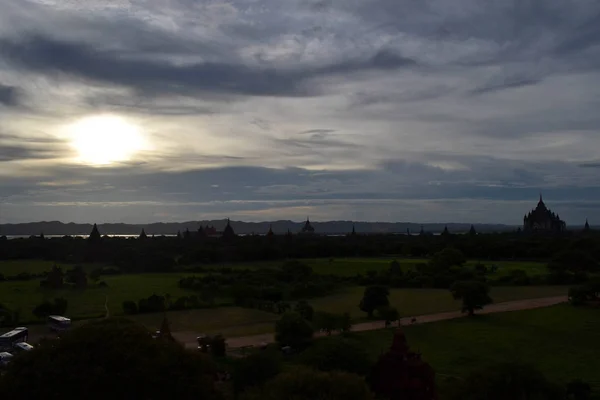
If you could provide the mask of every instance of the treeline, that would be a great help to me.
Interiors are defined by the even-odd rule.
[[[97,262],[118,266],[123,272],[169,272],[189,265],[272,260],[282,259],[360,257],[384,256],[392,254],[404,257],[424,258],[429,257],[447,247],[458,248],[468,259],[491,260],[509,259],[530,260],[549,260],[562,252],[575,250],[584,252],[596,260],[600,260],[600,235],[595,232],[557,236],[536,236],[513,233],[427,236],[409,235],[351,235],[343,237],[313,236],[251,236],[237,237],[227,240],[220,238],[191,236],[144,238],[136,239],[100,237],[96,240],[71,237],[44,239],[39,238],[0,240],[0,260],[21,259],[43,259],[70,264]]]

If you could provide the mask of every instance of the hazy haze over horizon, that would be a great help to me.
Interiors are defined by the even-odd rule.
[[[470,0],[292,0],[197,1],[193,0],[0,0],[0,224],[39,221],[139,223],[221,219],[252,221],[283,220],[333,220],[500,223],[518,225],[543,193],[546,204],[571,226],[599,222],[600,201],[600,2],[593,0],[541,0],[489,2]]]

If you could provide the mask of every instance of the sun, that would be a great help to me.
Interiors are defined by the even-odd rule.
[[[121,117],[110,115],[100,115],[84,118],[72,124],[68,128],[71,145],[78,154],[78,161],[86,164],[97,165],[107,165],[130,160],[133,156],[147,148],[146,140],[138,126]]]

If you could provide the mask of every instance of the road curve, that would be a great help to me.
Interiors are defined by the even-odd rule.
[[[532,309],[546,307],[566,302],[568,301],[567,296],[550,297],[512,301],[488,305],[482,310],[477,314],[487,314]],[[227,339],[227,345],[229,349],[233,349],[251,346],[258,346],[262,343],[272,343],[275,341],[273,332],[265,334],[230,338]],[[458,318],[467,316],[459,311],[448,312],[411,317],[401,318],[400,323],[403,325],[411,325],[413,317],[417,320],[413,324],[427,323]],[[197,348],[196,334],[191,332],[173,332],[173,336],[179,341],[185,344],[186,348]],[[384,321],[372,321],[353,325],[351,330],[356,332],[382,329],[386,327]],[[318,333],[314,336],[324,336],[322,333]]]

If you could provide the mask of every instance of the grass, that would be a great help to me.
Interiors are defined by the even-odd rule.
[[[354,276],[358,274],[366,274],[370,269],[379,271],[388,269],[391,261],[396,259],[405,271],[420,263],[426,263],[428,259],[408,259],[388,257],[376,258],[349,258],[327,259],[307,259],[302,261],[313,268],[314,272],[320,274],[328,274],[342,276]],[[9,260],[0,262],[0,272],[6,276],[13,276],[22,272],[39,273],[50,270],[55,263],[51,261],[39,260]],[[546,263],[522,261],[482,261],[483,265],[490,267],[493,263],[499,267],[495,275],[489,277],[506,275],[511,271],[517,269],[525,270],[531,276],[543,275],[547,273]],[[256,262],[229,264],[218,264],[208,266],[213,268],[226,267],[244,269],[277,268],[286,261],[276,261]],[[89,270],[102,266],[97,264],[85,264],[84,269]],[[471,260],[467,262],[467,267],[474,267],[478,260]],[[65,269],[69,269],[71,265],[57,263]]]
[[[430,363],[437,373],[441,384],[446,377],[463,377],[475,370],[495,363],[517,361],[532,364],[546,375],[550,380],[563,384],[578,377],[591,384],[595,390],[600,390],[600,350],[597,333],[600,329],[600,314],[597,309],[583,308],[575,308],[566,304],[546,308],[502,313],[404,327],[408,342],[411,348],[422,353],[423,359]],[[358,333],[353,335],[367,348],[374,361],[381,353],[389,348],[394,330],[375,331]]]
[[[258,310],[233,307],[223,307],[222,308],[180,311],[172,311],[168,312],[168,318],[172,332],[191,332],[211,334],[221,333],[227,337],[231,337],[253,335],[270,332],[274,330],[275,321],[279,319],[279,315]],[[163,318],[163,314],[144,314],[128,317],[144,325],[150,329],[155,329],[159,328]]]
[[[402,316],[411,316],[459,310],[461,302],[453,299],[448,290],[440,289],[390,289],[390,304],[397,308]],[[366,314],[359,310],[358,306],[365,289],[357,286],[344,289],[337,293],[326,297],[310,300],[311,304],[315,310],[336,313],[349,312],[353,319],[360,320],[365,318]],[[495,302],[502,302],[516,300],[566,295],[568,288],[559,286],[532,286],[528,287],[492,287],[491,296]]]
[[[375,257],[371,258],[305,259],[301,261],[312,267],[314,273],[343,276],[354,276],[358,274],[365,274],[370,270],[382,271],[388,269],[390,264],[393,260],[397,260],[401,265],[404,271],[414,268],[415,265],[421,263],[427,263],[429,259],[400,258],[388,257]],[[546,263],[525,261],[494,261],[484,260],[480,262],[489,268],[494,264],[498,266],[498,271],[489,277],[497,277],[509,274],[511,270],[522,269],[529,275],[533,277],[547,274]],[[228,264],[222,265],[224,267],[237,268],[242,269],[277,268],[285,262],[283,261],[270,261],[266,262],[259,262]],[[465,266],[472,268],[481,261],[475,260],[469,260]]]
[[[195,292],[178,288],[178,279],[189,274],[137,274],[133,275],[116,275],[103,277],[102,280],[109,284],[106,288],[92,287],[82,291],[73,289],[57,290],[40,289],[38,280],[24,281],[9,281],[0,283],[0,302],[12,310],[21,309],[21,319],[24,323],[37,320],[31,313],[32,309],[45,300],[50,300],[57,297],[64,297],[69,303],[67,314],[72,318],[92,318],[105,315],[105,303],[108,298],[108,305],[111,315],[122,315],[122,302],[126,300],[137,301],[142,298],[147,297],[155,293],[161,295],[168,293],[174,298],[182,296],[196,294]]]

